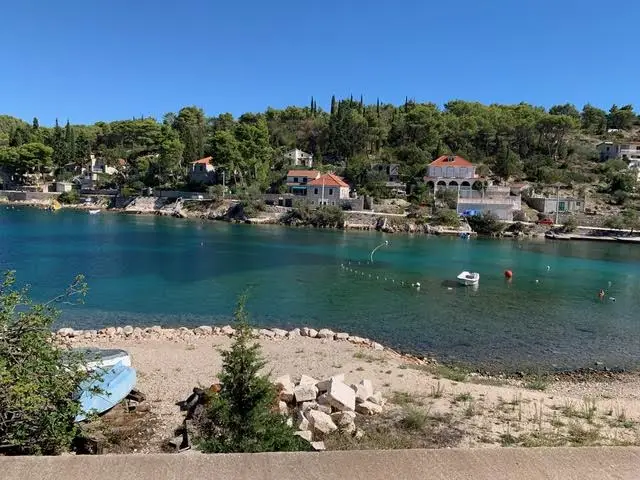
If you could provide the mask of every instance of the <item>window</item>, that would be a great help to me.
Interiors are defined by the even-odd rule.
[[[579,202],[576,202],[576,207],[580,207],[581,206],[581,202],[577,201]]]
[[[566,209],[565,203],[566,202],[563,201],[559,202],[558,210],[561,211],[565,211]]]
[[[329,190],[329,194],[330,196],[333,195],[333,188],[330,188]]]
[[[294,183],[298,183],[298,177],[294,177],[293,181]]]
[[[315,188],[314,190],[314,194],[317,195],[318,195],[318,188]]]

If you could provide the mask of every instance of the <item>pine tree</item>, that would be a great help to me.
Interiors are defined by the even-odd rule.
[[[37,117],[34,117],[32,123],[32,128],[33,130],[37,130],[39,127],[39,122]]]
[[[66,122],[65,129],[64,145],[65,155],[65,163],[71,162],[75,160],[76,156],[76,139],[75,132],[69,121]]]
[[[53,149],[52,159],[55,166],[60,166],[64,165],[66,157],[65,145],[65,141],[63,131],[59,124],[58,119],[56,119],[51,142],[51,146]]]
[[[223,360],[222,372],[219,376],[221,387],[220,393],[212,393],[208,400],[207,412],[197,420],[200,436],[200,446],[202,451],[208,453],[227,453],[236,452],[249,453],[271,451],[290,451],[309,450],[309,444],[294,434],[294,430],[286,424],[286,418],[273,409],[278,401],[276,390],[267,377],[260,373],[266,363],[261,355],[259,343],[252,343],[252,334],[247,320],[248,316],[245,307],[246,296],[240,295],[234,315],[236,322],[236,337],[230,349],[221,353]]]
[[[331,101],[330,114],[331,115],[333,116],[336,112],[336,100],[335,95],[332,95]]]

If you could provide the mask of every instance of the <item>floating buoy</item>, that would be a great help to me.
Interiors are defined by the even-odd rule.
[[[609,300],[613,302],[617,301],[616,300],[616,298],[614,297],[610,297]]]
[[[505,278],[509,279],[512,278],[513,274],[511,270],[505,270],[504,273]]]
[[[548,264],[546,268],[547,268],[547,271],[550,271],[551,268]]]
[[[612,283],[610,280],[608,283],[608,284],[609,289],[612,285]]]
[[[539,282],[538,278],[537,280],[536,278],[535,283],[538,284]]]

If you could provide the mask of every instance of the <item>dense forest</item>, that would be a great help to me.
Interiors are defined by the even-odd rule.
[[[587,104],[579,111],[573,104],[559,105],[547,109],[523,103],[515,105],[488,105],[457,100],[446,103],[442,108],[430,103],[419,103],[409,100],[399,106],[384,103],[366,104],[361,97],[338,100],[333,97],[328,112],[318,107],[314,98],[307,107],[270,108],[262,113],[246,113],[237,118],[228,113],[208,118],[202,109],[192,106],[183,108],[177,113],[167,113],[161,121],[151,118],[136,118],[90,125],[56,124],[51,128],[40,126],[37,117],[31,123],[9,116],[0,116],[0,167],[13,175],[54,169],[57,178],[73,176],[74,166],[85,166],[91,153],[118,167],[119,174],[103,182],[135,190],[147,186],[198,187],[186,185],[188,162],[210,155],[214,164],[225,169],[230,187],[251,187],[263,190],[278,188],[286,170],[283,153],[294,147],[314,154],[315,166],[339,171],[353,184],[365,190],[374,188],[375,181],[370,172],[371,164],[377,162],[398,163],[403,180],[410,184],[423,173],[427,164],[441,154],[456,153],[479,165],[481,171],[502,179],[524,179],[539,183],[563,182],[584,183],[598,182],[597,172],[583,168],[585,163],[597,160],[595,144],[601,138],[631,137],[640,121],[631,105],[611,107],[608,112]],[[123,169],[121,159],[127,162]]]

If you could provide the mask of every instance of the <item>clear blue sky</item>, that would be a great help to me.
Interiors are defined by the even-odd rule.
[[[365,101],[401,103],[407,96],[440,104],[456,98],[486,102],[515,103],[522,101],[548,106],[569,101],[580,107],[587,102],[608,109],[611,103],[640,105],[640,70],[638,34],[640,3],[636,0],[459,0],[455,1],[391,0],[348,1],[262,0],[101,0],[24,0],[2,6],[0,73],[0,112],[28,119],[38,116],[42,124],[51,125],[56,117],[79,124],[149,115],[160,118],[163,113],[193,104],[203,107],[208,115],[264,110],[267,106],[307,105],[312,94],[320,106],[327,108],[331,95],[365,97]]]

